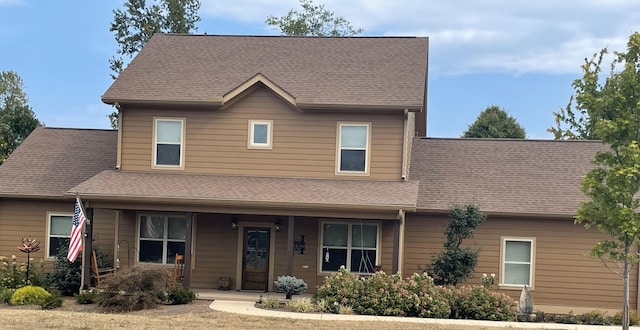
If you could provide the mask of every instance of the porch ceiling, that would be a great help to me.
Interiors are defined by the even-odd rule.
[[[347,180],[235,176],[158,173],[121,172],[113,170],[105,170],[71,189],[66,194],[73,195],[78,193],[84,198],[106,201],[135,201],[209,204],[213,205],[264,206],[299,208],[319,208],[373,210],[414,210],[416,205],[419,182]]]

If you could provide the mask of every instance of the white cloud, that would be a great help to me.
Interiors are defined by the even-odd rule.
[[[443,75],[479,72],[536,73],[578,73],[583,60],[605,46],[613,50],[624,50],[627,37],[635,31],[640,30],[640,0],[541,0],[523,3],[519,1],[495,0],[476,1],[472,0],[432,1],[417,0],[314,0],[315,4],[324,4],[327,9],[347,18],[355,27],[365,28],[365,35],[407,35],[430,36],[430,74]],[[291,9],[299,9],[298,0],[237,0],[222,4],[218,1],[203,0],[202,19],[226,18],[249,23],[262,23],[268,15],[281,16]]]

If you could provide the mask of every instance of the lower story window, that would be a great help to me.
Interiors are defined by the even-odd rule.
[[[379,254],[379,224],[373,224],[354,223],[338,222],[323,222],[322,227],[321,250],[322,248],[321,263],[321,270],[324,272],[331,272],[336,271],[342,266],[354,273],[366,274],[373,273]]]
[[[55,258],[58,252],[61,247],[68,248],[72,224],[72,214],[49,214],[48,219],[47,247],[46,256],[50,258]]]
[[[532,238],[503,238],[502,242],[501,285],[508,286],[516,286],[520,287],[524,286],[533,287],[533,266],[534,246],[535,240]]]
[[[186,217],[178,215],[141,215],[139,218],[139,234],[138,238],[139,248],[139,254],[138,261],[143,262],[165,264],[173,264],[176,254],[184,255],[185,249],[186,227]]]

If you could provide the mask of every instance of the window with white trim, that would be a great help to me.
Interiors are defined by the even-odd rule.
[[[272,149],[272,128],[273,122],[270,120],[249,120],[249,126],[248,149]]]
[[[185,250],[186,228],[186,217],[183,215],[140,215],[138,221],[138,261],[143,262],[165,264],[173,264],[176,254],[184,255]]]
[[[47,235],[46,254],[47,258],[55,258],[60,247],[68,248],[72,225],[73,214],[48,214],[47,225]]]
[[[337,165],[338,169],[338,173],[368,173],[368,167],[370,132],[370,124],[338,123],[338,160]]]
[[[183,167],[184,149],[184,119],[156,118],[154,120],[154,136],[153,165],[159,167]]]
[[[514,286],[521,287],[525,285],[529,287],[533,287],[533,264],[535,244],[535,239],[531,238],[502,238],[501,255],[501,280],[500,285],[507,286]]]
[[[320,268],[322,272],[333,272],[338,270],[342,266],[354,273],[363,274],[368,274],[373,273],[379,257],[379,224],[373,223],[327,222],[322,222],[321,235],[321,266]]]

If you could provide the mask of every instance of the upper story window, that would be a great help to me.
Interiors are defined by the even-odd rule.
[[[370,138],[370,123],[338,123],[338,139],[337,172],[351,174],[367,174],[369,168]]]
[[[272,149],[272,130],[273,122],[270,120],[249,120],[249,126],[248,149]]]
[[[73,214],[48,214],[47,225],[47,231],[46,258],[55,258],[60,247],[68,248],[69,245]]]
[[[154,118],[154,138],[153,163],[154,167],[169,168],[181,168],[185,165],[183,164],[184,156],[184,128],[185,118]]]
[[[533,287],[534,260],[535,242],[535,238],[502,238],[501,251],[501,257],[502,255],[500,286],[514,286],[520,288],[525,285],[529,287]]]

